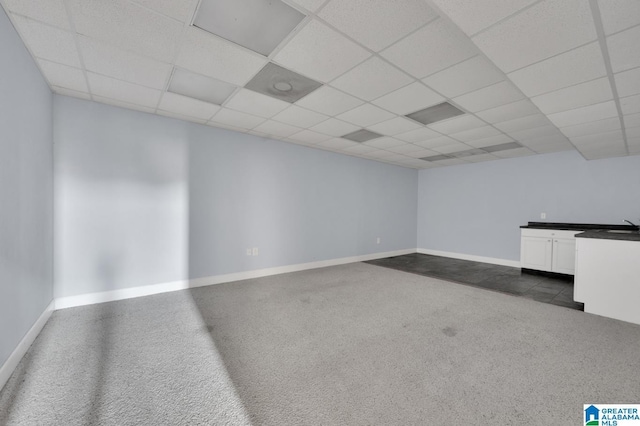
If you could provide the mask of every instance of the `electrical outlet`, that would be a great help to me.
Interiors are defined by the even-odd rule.
[[[256,247],[255,246],[252,250],[252,255],[254,256],[258,256],[259,254],[259,249]]]
[[[247,248],[246,250],[246,254],[247,256],[251,256],[252,255],[252,251],[251,248]]]
[[[542,212],[544,213],[541,213],[540,218],[542,219],[546,219],[546,213]]]
[[[376,242],[376,244],[380,244],[381,240],[380,237],[377,237]]]

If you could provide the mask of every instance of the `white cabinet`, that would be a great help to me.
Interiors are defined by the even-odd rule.
[[[575,266],[575,234],[583,231],[574,231],[524,228],[521,231],[521,268],[568,274],[574,274]]]
[[[587,238],[577,238],[577,260],[574,289],[574,300],[584,303],[585,312],[630,322],[640,325],[640,280],[640,241],[633,241]]]

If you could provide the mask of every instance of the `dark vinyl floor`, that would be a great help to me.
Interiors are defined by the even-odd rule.
[[[538,301],[579,310],[583,310],[584,305],[573,300],[573,276],[547,276],[523,272],[518,268],[483,263],[422,254],[415,253],[406,255],[374,260],[366,262],[370,264],[464,284],[528,298]]]

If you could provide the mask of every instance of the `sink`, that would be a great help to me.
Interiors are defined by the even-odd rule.
[[[638,233],[638,231],[634,230],[606,230],[606,232],[611,233],[629,234],[630,233]]]

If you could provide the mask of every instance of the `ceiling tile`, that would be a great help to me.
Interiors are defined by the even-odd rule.
[[[88,92],[88,89],[83,71],[80,69],[67,66],[40,59],[38,63],[44,76],[51,86],[55,86],[81,92]]]
[[[391,66],[377,57],[373,57],[354,68],[332,82],[331,85],[346,92],[365,100],[372,100],[401,87],[405,86],[413,80],[410,77]]]
[[[620,120],[617,116],[606,119],[589,122],[561,128],[561,132],[568,137],[578,137],[593,134],[603,133],[608,131],[617,130],[621,128]]]
[[[415,82],[411,84],[372,101],[372,103],[385,109],[400,115],[403,115],[417,111],[444,101],[446,99],[439,95],[419,82]]]
[[[640,93],[640,67],[634,69],[615,74],[615,80],[618,91],[619,96],[622,97],[628,96]]]
[[[477,116],[490,123],[494,123],[506,121],[516,118],[534,114],[539,112],[538,108],[533,104],[529,100],[525,99],[483,111],[476,114]]]
[[[464,151],[469,149],[471,148],[467,145],[462,143],[456,142],[450,144],[439,146],[434,147],[431,149],[442,154],[447,154],[459,152]]]
[[[394,117],[393,114],[367,103],[341,114],[336,117],[340,119],[362,127],[367,127],[387,120]]]
[[[640,112],[640,94],[622,98],[620,100],[621,107],[623,114],[630,114]]]
[[[548,0],[539,3],[473,37],[473,41],[496,65],[506,72],[510,72],[523,67],[577,47],[591,41],[596,40],[597,36],[588,0]]]
[[[114,79],[89,72],[87,75],[91,93],[95,95],[126,102],[151,108],[155,108],[158,103],[162,92],[157,90]]]
[[[60,95],[78,98],[80,99],[91,100],[91,96],[87,93],[83,92],[79,92],[74,90],[69,89],[55,86],[52,86],[51,88],[53,92]],[[151,109],[151,112],[153,112],[153,109]]]
[[[300,6],[311,12],[315,12],[318,9],[324,4],[326,0],[283,0],[286,2],[290,4],[296,6],[294,5]]]
[[[628,115],[624,115],[624,120],[626,129],[627,128],[632,128],[640,126],[640,114],[632,114]]]
[[[470,163],[475,163],[489,161],[493,161],[498,159],[499,158],[491,154],[481,154],[479,155],[475,155],[467,157],[465,157],[465,160]]]
[[[161,110],[157,110],[157,114],[161,116],[177,119],[183,121],[187,121],[199,124],[207,124],[207,121],[205,120],[194,117],[184,115],[166,111]],[[232,128],[232,130],[234,130],[238,131],[239,129]]]
[[[518,118],[503,122],[497,123],[494,125],[501,130],[507,133],[539,127],[548,126],[553,125],[544,115],[540,114],[536,114],[532,115]]]
[[[439,19],[424,27],[382,52],[381,55],[410,74],[418,78],[422,78],[476,55],[477,50],[471,41],[462,34],[459,30],[448,23],[443,19]]]
[[[557,127],[564,127],[617,116],[618,114],[614,100],[601,103],[587,106],[575,109],[548,115],[548,117]]]
[[[640,40],[640,26],[636,26],[614,35],[607,37],[607,42],[610,59],[613,72],[619,72],[640,66],[640,49],[638,46],[638,40]]]
[[[452,159],[441,160],[434,162],[442,166],[449,166],[458,165],[469,164],[468,162],[458,158],[450,158]]]
[[[340,138],[335,138],[329,140],[318,143],[317,146],[330,148],[335,149],[343,150],[343,149],[359,145],[359,143],[347,140]]]
[[[470,146],[478,148],[482,148],[488,146],[497,145],[511,142],[514,140],[509,136],[502,134],[497,135],[473,140],[466,142]]]
[[[74,38],[71,33],[25,18],[19,16],[13,15],[12,20],[25,43],[29,48],[34,56],[73,67],[80,68],[81,66]]]
[[[396,135],[396,138],[411,143],[415,143],[441,137],[442,135],[430,129],[422,127],[414,130]]]
[[[188,27],[185,32],[185,37],[180,48],[180,53],[175,65],[189,70],[243,87],[267,63],[266,58],[221,39],[195,27]]]
[[[399,2],[384,0],[332,0],[320,11],[319,16],[344,33],[374,51],[379,51],[415,30],[437,16],[433,10],[423,0],[407,0]]]
[[[519,130],[520,131],[509,132],[508,134],[517,141],[526,141],[531,139],[535,139],[544,137],[559,136],[563,136],[558,129],[552,125],[548,126],[536,127],[531,129]]]
[[[570,138],[571,142],[579,148],[587,146],[600,145],[606,144],[623,140],[623,135],[621,130],[616,130],[612,131],[603,133]]]
[[[185,22],[190,19],[195,11],[195,7],[198,3],[193,0],[131,0],[134,2],[160,13],[175,19],[181,22]]]
[[[403,117],[396,117],[391,119],[368,127],[368,129],[381,134],[389,136],[393,136],[413,130],[422,128],[421,126],[414,122]],[[429,132],[436,133],[431,131]]]
[[[322,87],[313,92],[296,102],[295,104],[314,111],[320,112],[330,116],[333,116],[349,110],[363,104],[364,102],[350,95],[344,93],[329,86],[322,86]]]
[[[274,58],[275,62],[285,67],[317,80],[324,82],[332,80],[368,58],[371,54],[360,46],[323,24],[316,20],[312,20],[290,40]]]
[[[412,152],[420,151],[424,151],[424,148],[421,147],[416,145],[410,144],[403,144],[401,145],[397,145],[386,148],[388,151],[396,153],[408,155]]]
[[[484,110],[516,101],[525,97],[513,84],[507,81],[504,81],[472,92],[471,92],[453,99],[457,104],[470,111],[475,112]]]
[[[383,149],[391,147],[405,144],[405,142],[399,140],[391,137],[383,137],[379,138],[373,139],[364,143],[364,145]]]
[[[434,156],[440,154],[435,151],[422,148],[418,151],[413,151],[406,153],[407,156],[418,159],[420,158]]]
[[[531,150],[525,147],[521,148],[511,149],[507,150],[494,152],[493,155],[500,158],[513,158],[533,155],[536,153]]]
[[[87,70],[125,81],[157,89],[164,89],[170,75],[172,68],[170,64],[119,49],[106,44],[80,35],[78,41],[83,57],[84,64]]]
[[[300,132],[296,133],[288,138],[305,143],[314,144],[325,141],[331,138],[330,136],[308,130],[303,130]]]
[[[446,136],[439,136],[439,137],[427,139],[428,140],[418,141],[414,143],[419,146],[433,150],[434,148],[443,146],[448,145],[454,145],[459,143],[456,140]]]
[[[196,118],[205,120],[209,120],[220,108],[219,106],[208,103],[195,99],[183,96],[175,93],[165,92],[163,95],[158,108],[162,110]]]
[[[4,5],[7,10],[13,13],[25,16],[35,20],[43,22],[65,30],[71,30],[69,20],[63,0],[4,0]]]
[[[339,137],[353,132],[360,129],[360,127],[334,118],[329,118],[329,119],[318,124],[310,128],[310,130],[332,136]]]
[[[544,114],[550,114],[609,100],[613,98],[611,89],[611,85],[608,78],[604,77],[592,81],[575,85],[549,93],[535,97],[531,99],[540,109]]]
[[[140,111],[148,113],[154,113],[155,108],[147,107],[126,102],[94,95],[92,98],[95,102],[97,102],[122,108]]]
[[[565,140],[565,141],[546,144],[540,144],[529,148],[535,152],[541,154],[546,153],[550,153],[568,151],[572,151],[576,149],[569,141]]]
[[[148,9],[124,0],[66,0],[76,29],[79,34],[105,41],[117,47],[151,57],[166,62],[172,62],[176,49],[176,43],[182,32],[183,24],[167,17],[158,14]]]
[[[280,137],[288,137],[300,131],[300,128],[271,120],[268,120],[263,123],[255,127],[253,130]]]
[[[253,115],[266,118],[270,118],[291,105],[289,103],[260,94],[250,90],[244,89],[240,89],[225,105],[226,107]]]
[[[499,82],[504,80],[504,74],[482,56],[479,55],[430,76],[422,80],[425,84],[446,96],[452,98]]]
[[[623,143],[620,142],[613,146],[609,146],[586,149],[580,149],[580,151],[584,157],[588,160],[595,160],[597,159],[624,156],[626,155],[626,149]]]
[[[288,124],[304,128],[313,126],[329,118],[325,115],[305,109],[295,105],[291,105],[291,106],[272,117],[273,120],[279,121]]]
[[[509,74],[508,77],[528,96],[534,96],[553,91],[580,83],[592,80],[596,78],[606,76],[606,70],[599,43],[595,42]]]
[[[433,0],[435,4],[459,26],[466,34],[470,36],[502,20],[533,3],[538,0],[502,0],[480,1],[450,0]]]
[[[429,125],[429,127],[437,131],[442,133],[449,134],[456,133],[475,128],[480,127],[486,126],[486,123],[474,116],[470,115],[463,115],[465,116],[456,117],[448,120],[442,121]]]
[[[221,108],[219,112],[215,114],[211,120],[212,122],[225,124],[244,129],[253,129],[265,121],[265,119],[260,117],[232,110],[225,108]],[[259,129],[258,129],[260,131],[264,131]]]
[[[629,144],[632,143],[632,139],[636,139],[640,138],[640,127],[635,127],[631,128],[627,128],[626,130],[627,140]]]
[[[354,155],[352,154],[359,155],[364,154],[378,150],[378,148],[373,147],[361,144],[357,144],[357,145],[346,148],[343,149],[343,153],[344,152]]]
[[[599,0],[598,3],[605,34],[611,34],[625,29],[635,25],[640,24],[640,3],[636,0]]]
[[[494,137],[501,134],[500,131],[491,126],[485,126],[452,134],[450,136],[458,140],[466,143],[470,143],[475,140],[491,137]]]
[[[397,154],[383,149],[377,149],[377,150],[366,153],[365,156],[367,157],[376,159],[381,158],[388,158],[393,157]]]

